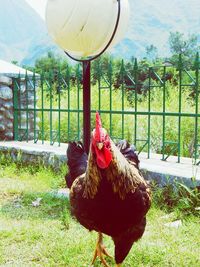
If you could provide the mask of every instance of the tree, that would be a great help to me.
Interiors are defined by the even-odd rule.
[[[35,69],[36,73],[40,73],[44,72],[48,73],[49,72],[57,72],[58,70],[62,71],[66,71],[68,64],[67,60],[62,58],[62,57],[56,55],[52,52],[48,52],[47,56],[41,57],[41,58],[36,60],[35,65]]]
[[[16,60],[12,60],[11,63],[15,65],[18,65],[18,61]]]
[[[177,32],[170,32],[169,40],[170,50],[172,54],[181,54],[185,56],[189,56],[193,55],[199,48],[198,45],[198,39],[197,35],[194,34],[190,35],[187,38],[183,33]]]
[[[153,62],[157,59],[158,55],[158,51],[157,47],[152,44],[146,47],[146,51],[147,59],[151,61],[152,62]]]
[[[186,37],[183,33],[177,32],[170,32],[169,41],[170,50],[172,54],[170,60],[174,65],[178,67],[179,65],[179,55],[181,55],[182,61],[182,66],[185,67],[191,67],[191,62],[195,61],[194,60],[194,57],[196,53],[199,49],[198,39],[197,35],[193,34]]]

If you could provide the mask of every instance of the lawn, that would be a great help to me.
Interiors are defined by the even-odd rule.
[[[17,266],[21,267],[36,266],[46,266],[88,267],[92,258],[97,236],[96,233],[90,233],[81,226],[70,216],[69,207],[69,201],[65,198],[56,196],[54,191],[58,188],[64,186],[63,177],[64,171],[58,172],[54,172],[46,168],[21,167],[11,163],[9,164],[0,165],[0,266]],[[169,213],[159,209],[158,205],[154,203],[148,215],[148,222],[145,234],[141,240],[135,244],[124,262],[123,267],[156,266],[174,266],[178,267],[183,266],[200,266],[200,218],[192,215],[188,216],[176,211]],[[109,237],[105,237],[105,244],[112,255],[113,253],[113,242]],[[177,228],[167,226],[166,224],[179,219],[183,222],[181,226]],[[39,207],[34,207],[31,203],[38,198],[42,198]],[[114,266],[113,260],[108,260],[110,266]],[[96,267],[101,266],[98,260],[95,264]]]

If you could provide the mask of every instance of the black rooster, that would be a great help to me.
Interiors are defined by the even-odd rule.
[[[119,142],[116,146],[109,137],[105,129],[102,128],[98,112],[96,118],[96,129],[93,130],[89,155],[88,157],[84,150],[83,145],[79,142],[69,143],[67,153],[69,173],[66,177],[66,181],[69,188],[71,188],[70,195],[71,212],[81,224],[89,230],[94,230],[98,232],[99,236],[92,264],[93,264],[97,256],[99,256],[104,266],[108,266],[103,255],[109,256],[103,245],[102,237],[102,233],[111,236],[115,245],[115,256],[116,266],[119,267],[129,252],[134,242],[141,238],[144,232],[146,224],[146,214],[149,210],[151,201],[150,190],[147,184],[139,171],[139,161],[136,153],[134,147],[129,145],[125,140]]]

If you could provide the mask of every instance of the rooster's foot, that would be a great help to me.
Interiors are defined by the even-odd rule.
[[[99,237],[98,235],[98,239],[94,255],[92,262],[92,266],[93,265],[97,257],[99,257],[102,263],[105,267],[109,267],[105,259],[104,260],[104,255],[109,257],[112,258],[106,250],[104,245],[103,244],[103,237],[102,233],[98,233]]]

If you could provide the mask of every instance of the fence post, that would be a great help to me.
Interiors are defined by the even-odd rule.
[[[53,74],[50,70],[49,75],[49,85],[50,85],[49,89],[49,93],[50,101],[49,103],[50,107],[49,105],[50,111],[50,145],[53,145],[53,123],[52,119],[53,121],[53,116],[52,112],[53,102],[52,103],[53,97],[52,91],[53,77],[52,78]]]
[[[162,145],[162,159],[164,162],[165,156],[165,132],[166,118],[165,114],[166,108],[166,66],[164,66],[164,70],[163,75],[164,79],[163,80],[163,130]]]
[[[33,92],[34,90],[33,94],[34,102],[33,106],[34,108],[33,114],[34,118],[33,124],[34,138],[34,143],[37,143],[38,133],[35,131],[37,131],[36,127],[37,129],[36,125],[37,127],[36,118],[37,117],[36,113],[37,115],[36,110],[36,83],[35,70],[32,77],[33,87]]]
[[[42,74],[40,78],[41,78],[40,83],[41,81],[41,106],[42,110],[41,115],[41,126],[42,130],[41,128],[42,134],[41,132],[42,140],[42,144],[44,144],[44,74],[42,71]]]
[[[151,108],[151,79],[152,69],[153,68],[149,67],[149,71],[148,74],[149,72],[148,87],[148,141],[147,139],[148,145],[148,160],[150,157],[150,143],[151,135],[150,137],[151,131],[151,114],[150,116]]]
[[[29,103],[28,88],[28,79],[27,72],[26,70],[25,79],[25,91],[26,89],[25,93],[26,92],[25,98],[26,100],[25,99],[26,107],[26,142],[28,142],[29,138]]]
[[[195,164],[197,163],[198,149],[198,116],[199,106],[198,102],[199,98],[199,70],[200,64],[199,57],[199,53],[197,52],[195,60],[194,68],[195,70],[195,77],[196,81],[195,84],[195,114],[196,114],[195,121],[195,128],[194,145],[194,152]]]
[[[124,99],[125,83],[125,71],[124,60],[122,60],[121,64],[121,68],[120,72],[122,83],[121,89],[122,97],[122,133],[121,131],[122,135],[121,138],[124,139]]]
[[[77,126],[78,134],[77,136],[79,141],[80,139],[80,86],[81,76],[80,69],[80,65],[79,63],[76,69],[76,73],[77,85],[77,110],[78,108],[77,119],[78,124]]]
[[[137,60],[135,57],[134,66],[134,73],[135,89],[135,120],[134,135],[134,141],[136,147],[137,145],[137,97],[138,81],[138,65]]]
[[[101,56],[97,61],[97,72],[98,88],[98,99],[99,97],[98,102],[98,109],[100,112],[101,108],[101,78],[103,75],[102,68],[103,68],[101,60]]]
[[[112,78],[113,70],[112,63],[113,65],[112,60],[110,60],[109,63],[108,75],[109,81],[110,98],[110,134],[112,137]]]
[[[178,71],[179,69],[179,106],[178,110],[179,114],[178,119],[178,163],[180,163],[181,147],[181,117],[180,113],[181,115],[182,105],[182,73],[183,67],[182,56],[183,55],[179,54]]]
[[[58,74],[58,85],[57,89],[58,99],[58,135],[57,133],[58,137],[58,146],[60,146],[61,140],[61,110],[60,112],[61,108],[61,84],[62,78],[61,69],[59,65]]]
[[[12,84],[13,90],[13,105],[14,119],[13,124],[14,124],[13,128],[14,132],[13,135],[14,133],[14,141],[18,141],[18,91],[17,80],[18,79],[14,78],[12,79],[13,83],[13,86]]]
[[[70,139],[70,103],[71,105],[70,100],[70,88],[71,90],[70,85],[70,77],[71,75],[69,66],[67,65],[66,75],[67,79],[67,83],[68,89],[67,94],[68,92],[67,96],[68,102],[67,109],[68,107],[68,119],[67,123],[68,133],[68,142]]]

